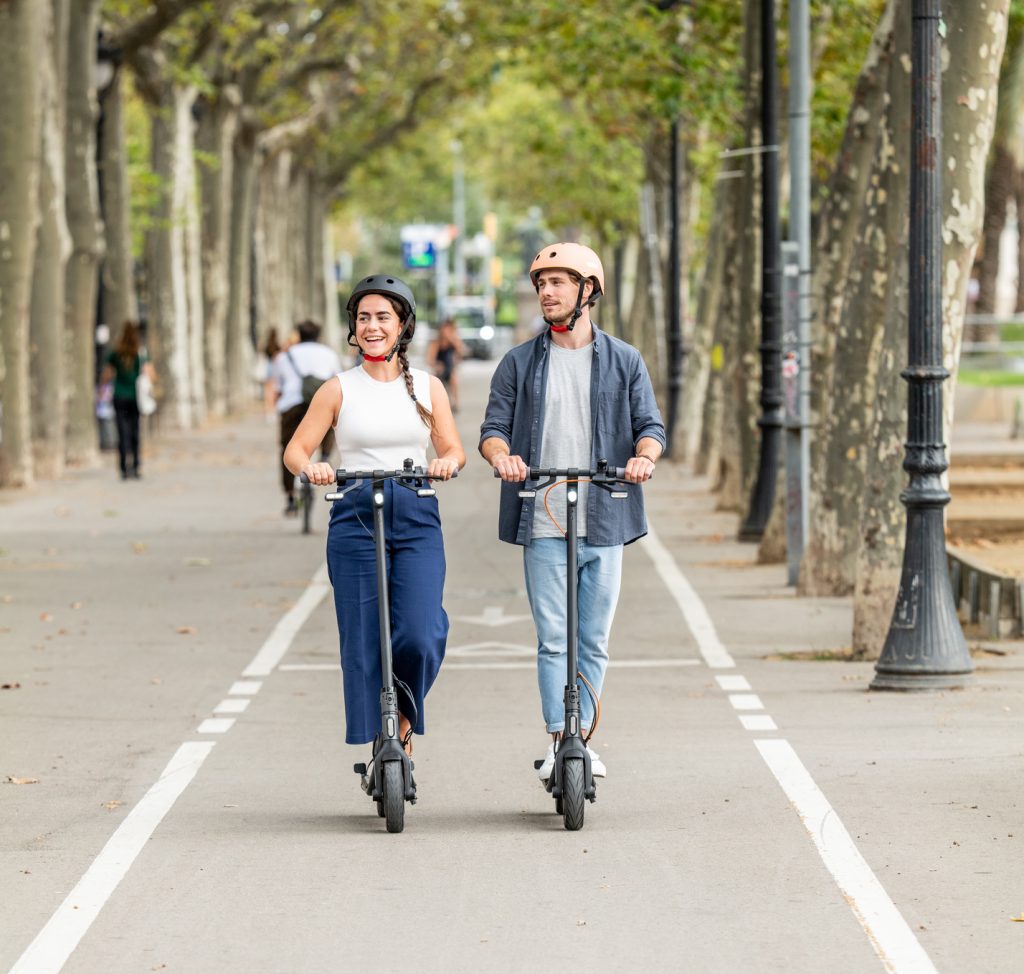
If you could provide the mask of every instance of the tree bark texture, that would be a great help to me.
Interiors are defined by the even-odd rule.
[[[228,263],[230,247],[230,213],[233,170],[233,143],[237,129],[239,96],[232,87],[219,89],[215,98],[208,102],[200,118],[197,141],[207,160],[200,168],[202,204],[202,267],[205,340],[204,359],[205,392],[209,411],[216,416],[223,416],[227,410],[226,375],[228,283]]]
[[[65,214],[64,160],[64,96],[62,67],[66,62],[67,38],[67,0],[51,0],[46,50],[39,63],[42,97],[41,148],[39,190],[40,219],[32,280],[30,341],[31,355],[30,370],[32,397],[31,420],[35,476],[50,479],[59,477],[64,469],[66,392],[64,299],[67,261],[72,250]]]
[[[175,89],[175,108],[178,118],[176,126],[177,148],[175,154],[176,169],[175,192],[175,230],[178,236],[176,247],[184,276],[184,311],[188,353],[187,368],[190,424],[196,427],[205,421],[206,411],[204,352],[205,348],[201,228],[201,215],[197,190],[198,180],[195,151],[195,128],[192,112],[197,93],[193,87]]]
[[[877,137],[874,159],[862,205],[847,215],[859,223],[844,284],[838,296],[840,310],[831,367],[818,377],[820,394],[820,441],[811,473],[811,503],[810,530],[801,565],[799,592],[810,595],[848,595],[855,584],[859,519],[884,324],[892,307],[896,278],[892,272],[895,261],[906,259],[907,213],[909,196],[910,116],[910,0],[896,0],[894,35],[885,109],[876,121]],[[822,379],[831,380],[829,387],[820,384]]]
[[[943,160],[943,280],[942,303],[944,356],[947,369],[954,373],[961,341],[967,286],[984,219],[984,165],[993,137],[996,112],[995,98],[1006,35],[1009,0],[999,0],[984,7],[952,5],[945,15],[947,27],[942,92]],[[899,297],[887,317],[862,508],[854,606],[853,646],[855,654],[876,659],[884,646],[900,581],[906,512],[898,497],[907,480],[900,464],[906,427],[906,385],[899,375],[907,360],[907,263],[901,259],[897,269]],[[953,396],[948,389],[944,401],[949,428]]]
[[[68,343],[68,374],[67,459],[70,464],[83,465],[95,463],[98,456],[98,438],[94,407],[96,369],[95,356],[95,325],[99,266],[105,247],[103,226],[99,211],[96,160],[96,128],[95,43],[99,0],[79,0],[70,6],[68,61],[66,83],[66,113],[65,164],[67,221],[72,241],[72,251],[67,268],[66,298]]]
[[[103,192],[103,219],[105,227],[106,252],[101,279],[105,316],[112,335],[117,336],[126,320],[137,321],[139,314],[135,283],[130,214],[130,188],[128,184],[124,110],[124,68],[118,67],[110,84],[102,98],[103,125],[100,152],[100,170]]]
[[[47,24],[51,16],[49,5],[32,0],[14,0],[0,5],[0,89],[6,93],[4,110],[0,114],[0,354],[2,358],[2,419],[0,429],[0,486],[23,486],[31,483],[33,474],[31,442],[29,360],[29,310],[39,211],[39,179],[42,115],[42,91],[39,63],[44,59]]]
[[[257,204],[253,216],[255,224],[254,240],[256,269],[255,280],[257,315],[261,329],[275,328],[279,337],[283,339],[291,332],[296,322],[294,292],[296,278],[290,247],[290,211],[294,201],[292,186],[292,155],[288,148],[263,157],[257,176]]]
[[[232,185],[231,234],[229,257],[229,287],[227,325],[227,394],[229,411],[237,411],[249,398],[248,377],[253,351],[250,335],[250,311],[253,245],[253,220],[256,161],[255,130],[248,124],[242,124],[235,142]]]

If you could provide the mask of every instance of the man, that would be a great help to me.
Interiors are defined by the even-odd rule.
[[[520,498],[517,493],[531,466],[594,468],[601,458],[611,467],[625,466],[625,479],[635,485],[648,481],[665,446],[665,432],[647,370],[637,349],[598,330],[589,312],[604,290],[604,273],[599,256],[586,246],[562,242],[545,247],[533,261],[529,274],[537,292],[546,330],[506,353],[494,374],[478,449],[503,480],[498,524],[500,540],[524,546],[524,574],[538,639],[538,678],[543,716],[551,741],[538,773],[543,782],[550,778],[557,743],[564,728],[563,694],[566,676],[565,487],[556,487],[548,497],[549,516],[543,499]],[[647,533],[642,491],[630,488],[628,500],[613,499],[608,492],[580,483],[578,513],[579,670],[599,697],[608,660],[608,637],[620,588],[622,547]],[[586,739],[595,711],[588,692],[581,693],[581,722]],[[604,776],[607,770],[595,752],[590,752],[593,775]]]
[[[287,446],[307,411],[311,397],[304,396],[303,380],[310,376],[323,381],[341,372],[341,362],[336,352],[328,346],[319,342],[320,325],[307,319],[296,326],[298,341],[276,356],[272,364],[271,381],[276,390],[276,407],[280,420],[280,438],[282,449]],[[294,516],[299,512],[294,494],[295,476],[282,464],[282,484],[286,497],[285,516]],[[326,457],[333,448],[333,432],[329,431],[321,444],[321,456]]]

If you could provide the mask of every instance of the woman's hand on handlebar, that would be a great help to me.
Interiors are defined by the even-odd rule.
[[[336,482],[336,474],[334,469],[329,462],[308,462],[302,469],[301,473],[305,475],[309,482],[314,485],[323,486],[333,486]]]
[[[449,480],[459,472],[459,461],[449,458],[435,458],[429,462],[427,470],[427,476],[432,479],[443,480]]]
[[[493,461],[492,466],[502,480],[510,482],[523,482],[527,480],[529,475],[529,469],[520,456],[506,454],[496,457]]]

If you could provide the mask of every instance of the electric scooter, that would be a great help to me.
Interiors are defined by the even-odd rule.
[[[354,764],[354,772],[360,775],[362,787],[375,803],[378,815],[386,820],[388,833],[401,833],[404,828],[404,802],[416,803],[416,786],[413,776],[414,764],[404,748],[399,732],[398,692],[393,671],[389,592],[385,546],[384,513],[384,482],[389,479],[422,497],[432,497],[436,494],[424,469],[413,465],[412,459],[406,459],[402,470],[347,471],[339,468],[335,473],[338,490],[325,493],[325,501],[336,501],[368,481],[372,491],[382,680],[380,700],[381,731],[375,739],[371,762]],[[418,714],[409,715],[412,726],[417,723]],[[415,710],[411,695],[406,687],[406,697]]]
[[[565,828],[574,832],[584,825],[585,801],[595,802],[596,786],[592,773],[591,760],[581,729],[580,688],[576,678],[578,673],[578,608],[577,523],[578,482],[585,480],[610,493],[613,498],[624,499],[629,496],[624,479],[625,468],[608,468],[607,461],[601,459],[594,470],[583,468],[549,468],[531,467],[523,488],[519,490],[519,497],[533,498],[539,490],[553,486],[559,481],[566,482],[567,627],[567,680],[564,693],[565,727],[556,752],[552,772],[545,786],[555,800],[557,814],[562,815]],[[542,767],[544,760],[536,760],[535,769]]]

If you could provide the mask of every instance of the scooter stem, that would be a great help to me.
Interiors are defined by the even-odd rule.
[[[382,721],[382,732],[385,739],[397,740],[399,736],[399,719],[397,703],[397,693],[394,685],[390,617],[389,594],[385,546],[384,512],[384,480],[374,480],[372,486],[378,602],[382,683],[380,706]]]
[[[576,676],[578,668],[578,590],[577,567],[577,524],[578,482],[570,476],[567,486],[567,528],[566,533],[567,555],[567,623],[566,627],[567,649],[567,679],[565,689],[565,737],[580,737],[580,692]]]

